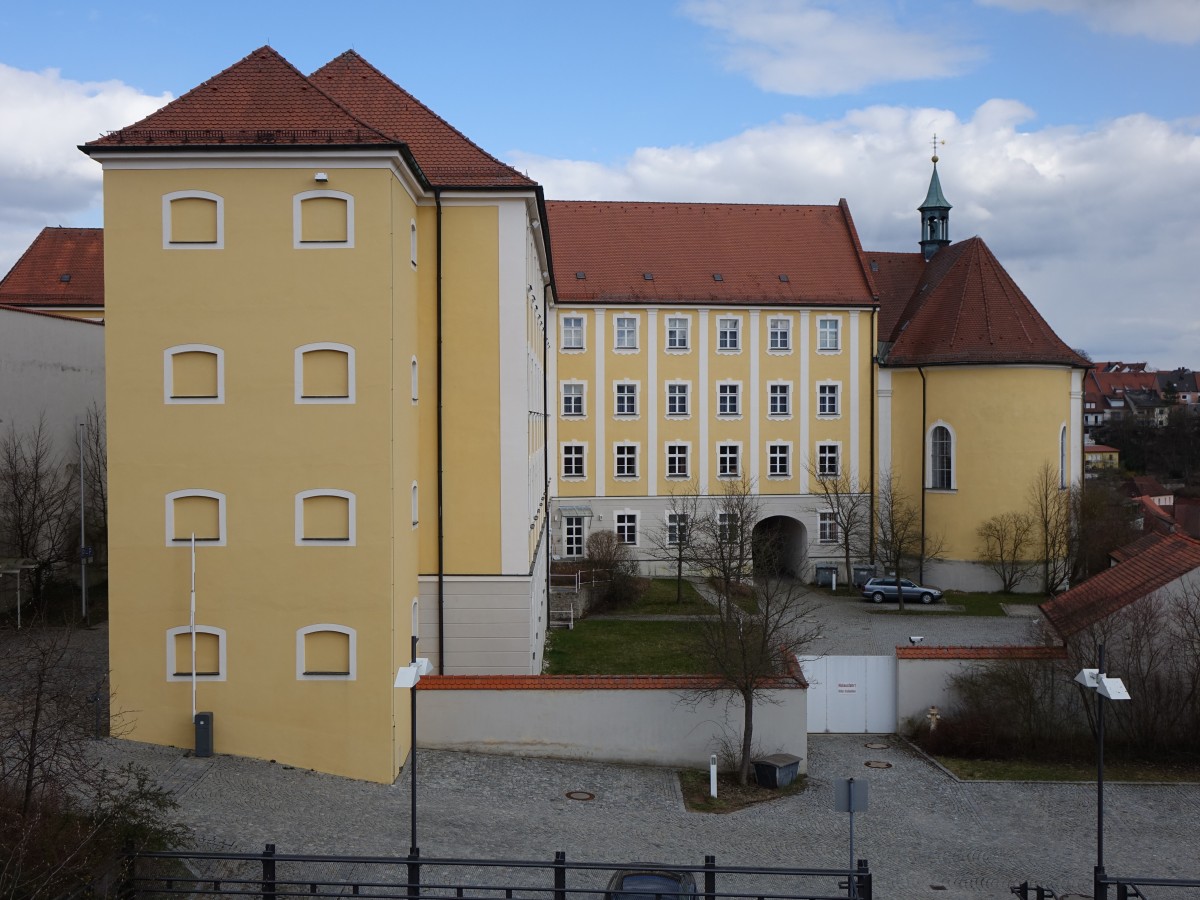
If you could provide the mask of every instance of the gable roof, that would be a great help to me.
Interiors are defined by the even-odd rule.
[[[0,283],[0,304],[12,306],[91,306],[102,307],[104,299],[103,256],[103,234],[100,228],[75,228],[47,227],[42,230]]]
[[[872,306],[876,301],[873,281],[861,258],[858,239],[846,205],[822,206],[584,201],[550,201],[546,204],[555,274],[557,302],[755,304],[771,305]]]
[[[981,239],[973,237],[938,251],[927,265],[905,307],[886,338],[881,330],[881,340],[892,342],[883,364],[894,366],[974,364],[1054,364],[1085,368],[1090,364],[1060,340]]]
[[[1063,639],[1067,638],[1135,601],[1200,568],[1200,542],[1178,533],[1160,535],[1147,535],[1136,542],[1139,552],[1129,555],[1122,561],[1062,594],[1040,605],[1043,615]]]
[[[262,47],[140,121],[84,145],[84,152],[110,148],[141,149],[201,148],[274,145],[277,149],[332,146],[393,145],[398,142],[367,125],[318,88],[270,46]]]
[[[350,49],[309,75],[311,82],[363,121],[395,141],[406,143],[429,182],[442,187],[464,187],[533,186],[537,183],[490,155],[356,53]]]

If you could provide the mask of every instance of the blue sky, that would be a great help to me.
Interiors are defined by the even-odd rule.
[[[931,134],[945,138],[939,169],[952,212],[951,236],[982,235],[1063,339],[1095,357],[1200,368],[1200,310],[1191,263],[1200,253],[1200,4],[1194,0],[854,0],[616,0],[603,4],[551,2],[209,3],[199,6],[141,2],[6,4],[0,16],[0,272],[7,269],[43,224],[99,225],[99,168],[73,149],[102,131],[126,125],[268,42],[305,72],[352,47],[486,149],[537,177],[551,198],[833,203],[846,196],[866,247],[882,250],[916,249],[918,204],[928,183]]]

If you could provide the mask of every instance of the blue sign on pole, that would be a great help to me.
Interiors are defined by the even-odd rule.
[[[91,547],[81,547],[80,554],[81,559],[86,560],[92,559],[94,556],[94,549]]]

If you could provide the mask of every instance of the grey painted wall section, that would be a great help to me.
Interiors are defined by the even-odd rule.
[[[422,690],[418,704],[419,746],[449,750],[671,766],[706,767],[722,736],[741,734],[742,710],[740,701],[704,700],[697,704],[681,703],[681,691],[662,689],[522,690]],[[807,772],[806,689],[794,688],[767,691],[768,700],[756,707],[754,720],[755,748],[763,753],[786,752],[801,757],[800,772]]]
[[[446,576],[444,584],[445,675],[506,674],[536,674],[540,672],[542,647],[544,642],[545,571],[539,570],[540,583],[529,577],[476,577]],[[437,579],[432,576],[421,576],[419,587],[419,655],[430,659],[436,673],[438,669],[438,646]]]

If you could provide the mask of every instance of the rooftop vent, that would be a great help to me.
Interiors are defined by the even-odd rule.
[[[788,274],[779,274],[779,281],[783,283],[788,283],[790,280]]]
[[[574,274],[577,280],[586,280],[586,272],[582,271],[578,271]]]
[[[645,281],[654,281],[654,276],[652,272],[646,272],[642,274]]]
[[[60,275],[59,281],[63,283],[70,283],[72,275],[66,272],[65,274]]]
[[[713,273],[712,277],[715,282],[723,282],[723,274],[719,273]]]

